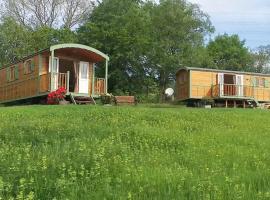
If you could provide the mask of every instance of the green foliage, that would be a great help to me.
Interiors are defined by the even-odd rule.
[[[20,25],[10,18],[5,18],[1,24],[0,22],[0,65],[6,64],[14,61],[28,54],[31,50],[30,38],[31,34],[26,28]]]
[[[94,10],[88,22],[78,29],[78,34],[79,42],[85,44],[92,46],[106,53],[110,56],[110,64],[109,71],[110,75],[109,80],[109,87],[110,91],[115,91],[120,89],[124,92],[136,92],[142,89],[144,81],[145,72],[141,67],[141,60],[148,43],[148,35],[146,34],[148,17],[137,1],[131,0],[105,0]],[[142,83],[140,87],[138,83]]]
[[[76,34],[68,29],[56,29],[45,27],[40,27],[39,29],[33,30],[19,24],[14,20],[10,18],[5,18],[1,24],[0,22],[0,65],[8,64],[29,55],[34,52],[38,50],[43,49],[55,44],[63,43],[76,42]]]
[[[68,29],[55,29],[47,27],[40,27],[40,28],[33,31],[31,39],[32,39],[32,48],[40,50],[41,49],[47,48],[51,46],[56,44],[67,43],[76,43],[77,39],[75,33]]]
[[[111,58],[110,78],[109,81],[111,91],[116,91],[120,90],[131,93],[141,93],[145,94],[149,89],[149,82],[155,82],[156,87],[160,89],[159,93],[163,93],[165,87],[169,85],[173,80],[175,71],[182,65],[190,64],[197,53],[196,48],[202,48],[204,35],[212,31],[213,29],[207,16],[197,7],[188,3],[183,0],[170,0],[162,1],[158,4],[150,2],[142,3],[141,1],[127,0],[104,0],[93,12],[87,23],[78,29],[78,36],[81,43],[94,46],[109,54]]]
[[[269,112],[258,110],[225,110],[221,109],[215,110],[187,109],[154,106],[146,107],[129,107],[49,106],[38,106],[34,107],[25,107],[3,108],[0,113],[0,199],[148,199],[244,199],[268,199],[270,194],[270,176],[269,167],[270,163],[269,130]]]
[[[231,70],[242,71],[255,71],[255,68],[253,66],[253,60],[252,55],[248,48],[245,45],[245,41],[241,41],[238,35],[232,35],[230,36],[226,34],[222,35],[220,35],[216,37],[213,41],[210,41],[207,47],[208,52],[214,64],[212,67],[219,69]]]
[[[256,69],[256,72],[261,72],[268,73],[270,72],[269,68],[270,64],[270,45],[266,45],[268,46],[262,46],[258,47],[257,51],[253,53],[254,60],[254,64]]]
[[[245,45],[245,41],[241,41],[237,35],[230,36],[226,34],[218,36],[207,45],[204,44],[206,35],[211,34],[214,30],[208,16],[196,4],[192,4],[185,0],[170,0],[152,1],[130,0],[104,0],[96,6],[88,19],[75,31],[63,28],[56,29],[45,26],[31,27],[19,24],[13,19],[4,17],[0,24],[0,67],[5,64],[13,62],[38,50],[43,49],[55,44],[66,43],[82,43],[96,48],[110,56],[109,71],[109,91],[116,95],[135,95],[143,102],[155,102],[158,97],[161,102],[164,98],[164,92],[167,87],[172,87],[175,83],[175,72],[182,66],[190,66],[231,70],[262,72],[268,72],[269,58],[267,47],[261,47],[256,53],[251,53]],[[95,71],[97,76],[104,76],[104,64],[100,64]]]

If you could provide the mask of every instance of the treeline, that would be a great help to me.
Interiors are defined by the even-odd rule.
[[[0,27],[0,64],[4,65],[36,51],[60,43],[80,43],[94,47],[109,55],[111,59],[109,73],[109,91],[115,94],[130,94],[139,96],[142,100],[153,101],[162,100],[165,88],[174,86],[176,70],[182,66],[190,66],[234,70],[240,70],[258,72],[267,72],[267,66],[269,62],[270,46],[261,47],[255,52],[251,51],[237,35],[220,35],[209,41],[210,36],[215,32],[208,15],[201,10],[196,4],[192,4],[185,0],[162,0],[158,3],[154,1],[128,0],[105,0],[101,1],[79,0],[31,0],[27,1],[9,0],[4,0]],[[105,69],[101,66],[97,69],[97,73],[103,73]]]

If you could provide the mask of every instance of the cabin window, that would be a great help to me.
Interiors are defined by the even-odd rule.
[[[19,79],[19,69],[18,65],[17,65],[7,68],[7,72],[6,70],[7,76],[7,82],[13,81]]]
[[[181,74],[183,75],[180,75],[179,79],[179,83],[182,84],[183,84],[187,81],[187,77],[186,74]]]
[[[29,74],[33,72],[34,70],[34,60],[30,59],[32,60],[29,60],[25,61],[24,66],[24,74]]]
[[[265,88],[269,88],[269,80],[267,79],[265,79]]]
[[[259,82],[261,83],[259,83],[260,87],[265,87],[265,78],[261,78]]]
[[[253,84],[256,88],[257,87],[269,88],[269,82],[266,78],[256,77],[254,78],[253,79]]]
[[[256,77],[255,80],[255,86],[258,87],[259,87],[259,82],[260,82],[258,77]]]

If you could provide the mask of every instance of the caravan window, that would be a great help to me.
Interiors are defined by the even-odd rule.
[[[253,79],[253,85],[256,87],[264,87],[262,88],[268,87],[268,82],[266,78],[256,77],[254,78]]]
[[[34,62],[31,58],[30,60],[25,61],[24,66],[24,74],[29,74],[33,72],[34,70]]]
[[[187,75],[185,74],[181,74],[179,78],[179,83],[181,84],[185,84],[183,83],[187,82]]]
[[[261,83],[259,84],[261,87],[265,87],[265,78],[261,78],[259,82]]]
[[[10,81],[16,80],[15,79],[15,66],[11,67],[10,66],[9,80]]]
[[[259,87],[260,83],[259,78],[257,76],[255,79],[255,87]]]
[[[18,79],[19,77],[19,70],[18,65],[17,65],[7,68],[7,73],[6,71],[7,75],[7,82],[13,81]]]

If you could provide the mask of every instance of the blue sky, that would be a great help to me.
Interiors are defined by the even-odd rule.
[[[238,34],[241,39],[245,39],[247,46],[249,46],[252,50],[261,45],[266,45],[270,44],[270,0],[188,0],[193,3],[199,4],[202,10],[210,15],[211,20],[216,29],[216,34],[228,33],[229,34]]]

